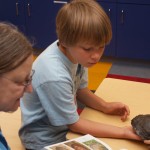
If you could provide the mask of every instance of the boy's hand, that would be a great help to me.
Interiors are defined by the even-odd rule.
[[[142,139],[137,135],[132,127],[133,126],[127,126],[122,128],[124,128],[124,138],[127,139],[125,138],[130,139],[141,141]]]
[[[108,102],[105,110],[104,113],[112,115],[117,115],[121,116],[121,120],[124,121],[126,120],[130,113],[129,107],[126,105],[122,103],[118,102]]]
[[[150,140],[144,140],[145,145],[146,144],[150,144]]]

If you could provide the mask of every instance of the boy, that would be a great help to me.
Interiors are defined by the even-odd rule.
[[[56,20],[56,28],[58,37],[58,41],[56,41],[45,50],[37,59],[33,64],[33,68],[36,72],[36,73],[33,79],[33,93],[24,95],[24,99],[21,104],[22,114],[22,126],[19,133],[21,139],[27,150],[32,149],[39,150],[45,146],[66,140],[65,136],[68,130],[84,134],[90,134],[94,136],[101,137],[123,138],[139,140],[141,139],[133,132],[132,128],[128,127],[122,128],[90,121],[79,117],[77,110],[77,106],[76,99],[90,107],[111,115],[120,115],[123,122],[129,114],[129,108],[124,104],[117,102],[108,103],[99,97],[93,94],[87,87],[87,68],[92,66],[99,61],[104,51],[105,45],[110,42],[112,35],[110,21],[103,9],[99,5],[98,3],[92,0],[74,0],[63,6],[58,13]]]

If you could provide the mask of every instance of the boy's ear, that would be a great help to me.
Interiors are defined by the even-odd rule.
[[[62,48],[67,48],[67,45],[62,42],[59,42],[59,46],[64,47]]]

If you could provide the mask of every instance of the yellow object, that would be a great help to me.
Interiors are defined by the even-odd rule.
[[[92,67],[88,69],[88,75],[89,81],[88,88],[91,90],[95,90],[97,89],[99,85],[107,75],[110,68],[111,68],[112,64],[113,63],[105,62],[100,62],[98,63]]]

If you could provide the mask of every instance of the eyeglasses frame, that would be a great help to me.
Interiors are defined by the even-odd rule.
[[[35,75],[35,71],[36,70],[32,69],[28,80],[23,83],[18,83],[15,81],[4,76],[0,76],[1,77],[10,81],[18,85],[21,85],[25,87],[29,86],[31,84],[34,73]]]

